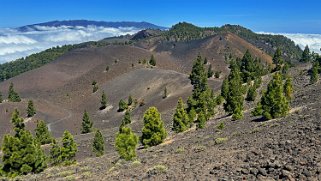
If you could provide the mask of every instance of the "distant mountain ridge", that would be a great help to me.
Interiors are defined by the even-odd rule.
[[[133,27],[139,29],[159,29],[163,30],[168,28],[160,26],[148,22],[142,21],[143,22],[125,21],[113,22],[101,21],[81,20],[64,20],[62,21],[52,21],[23,26],[17,28],[17,30],[25,32],[26,31],[32,31],[32,30],[36,31],[40,31],[42,30],[37,27],[41,26],[50,27],[56,27],[67,26],[74,27],[79,26],[86,27],[90,26],[107,27],[114,28],[129,27]]]

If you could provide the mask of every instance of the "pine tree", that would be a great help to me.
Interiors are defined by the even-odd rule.
[[[214,75],[214,71],[212,69],[212,65],[210,64],[208,68],[207,74],[208,78],[210,78]]]
[[[307,44],[302,54],[301,62],[309,62],[311,60],[311,56],[310,51],[308,46]]]
[[[133,99],[131,95],[129,95],[128,100],[128,106],[131,106],[133,102]]]
[[[92,122],[90,119],[88,114],[86,110],[83,115],[82,123],[82,127],[81,132],[83,134],[90,133],[92,130],[93,123]]]
[[[184,104],[182,98],[179,98],[175,113],[173,117],[173,130],[178,133],[178,132],[182,132],[186,130],[191,126],[190,121],[190,120],[187,113],[186,113]]]
[[[249,51],[248,49],[241,60],[241,64],[240,71],[242,72],[243,82],[248,82],[248,81],[253,79],[253,73],[255,73],[254,60],[252,57],[252,56]]]
[[[205,66],[208,62],[207,58],[205,56],[204,61]]]
[[[119,107],[118,112],[122,112],[128,108],[128,104],[123,100],[121,99],[119,102]]]
[[[188,115],[190,124],[192,124],[195,120],[197,114],[196,113],[195,109],[193,107],[190,111],[189,109]]]
[[[203,129],[205,126],[206,122],[206,118],[203,112],[200,112],[197,118],[197,122],[196,120],[197,124],[197,128],[199,129]]]
[[[283,65],[284,61],[282,57],[282,52],[280,48],[277,48],[277,49],[274,55],[272,60],[273,60],[274,65],[275,63],[275,69],[273,70],[277,71],[281,70],[282,66]]]
[[[221,71],[216,71],[214,75],[215,78],[220,78]]]
[[[98,129],[95,133],[95,135],[92,147],[93,151],[96,155],[98,157],[102,156],[104,153],[104,140],[103,136],[99,130]]]
[[[225,78],[223,81],[221,89],[221,95],[226,101],[228,96],[229,90],[229,82],[228,78]]]
[[[61,148],[57,143],[55,139],[53,139],[51,144],[50,155],[50,163],[53,165],[57,165],[61,163],[62,163],[61,150]]]
[[[151,57],[149,61],[149,64],[153,66],[156,66],[156,61],[153,54],[152,56],[151,54]]]
[[[267,89],[267,90],[263,95],[260,101],[255,109],[252,113],[255,117],[256,116],[262,115],[264,119],[272,119],[281,117],[286,116],[289,110],[289,104],[287,99],[284,93],[284,86],[282,83],[282,77],[280,73],[276,73],[273,77],[273,78],[269,83]]]
[[[31,133],[24,128],[23,119],[19,115],[19,111],[15,110],[12,117],[12,122],[15,128],[15,132],[16,132],[14,136],[9,135],[5,135],[3,140],[2,151],[3,152],[2,161],[3,162],[2,171],[4,175],[10,177],[14,177],[23,174],[34,173],[38,173],[44,170],[47,166],[46,158],[44,153],[37,141],[33,137]]]
[[[247,93],[246,100],[249,101],[255,101],[256,96],[257,96],[256,88],[257,90],[257,88],[255,84],[251,85],[250,86]]]
[[[36,138],[37,141],[42,145],[51,143],[53,139],[49,131],[47,126],[43,120],[38,120],[37,122],[37,126],[35,130]]]
[[[207,121],[211,116],[212,116],[216,113],[215,112],[214,110],[216,105],[216,96],[215,98],[213,90],[207,89],[207,90],[202,92],[199,97],[198,102],[198,111],[203,113]]]
[[[122,120],[121,125],[119,130],[121,131],[122,127],[123,127],[131,123],[131,119],[130,112],[127,110],[125,113],[125,114]]]
[[[115,145],[116,149],[120,156],[120,158],[127,160],[131,160],[136,157],[136,149],[138,142],[138,137],[134,134],[130,128],[125,126],[126,127],[123,127],[121,131],[117,133],[115,141]]]
[[[231,70],[230,74],[228,78],[228,85],[229,91],[227,95],[226,101],[224,105],[224,107],[225,111],[231,114],[232,114],[232,118],[236,120],[241,119],[243,116],[243,104],[244,100],[243,93],[244,89],[242,85],[241,72],[240,74],[239,67],[234,60],[232,63],[231,61]]]
[[[318,72],[319,68],[319,63],[317,62],[316,61],[313,65],[310,77],[310,83],[313,84],[317,82],[319,78],[319,70]]]
[[[18,110],[16,109],[15,109],[12,115],[12,117],[11,121],[14,126],[15,135],[16,137],[20,137],[19,135],[21,134],[19,133],[25,129],[25,126],[23,118],[21,118]]]
[[[77,145],[74,141],[72,134],[68,131],[64,131],[62,140],[61,155],[61,161],[66,164],[70,164],[76,161],[74,159],[75,157],[76,153],[78,150]]]
[[[206,97],[207,93],[209,90],[207,82],[207,73],[205,69],[202,57],[199,54],[193,65],[192,71],[190,75],[191,84],[193,85],[193,90],[192,97],[189,97],[189,98],[187,102],[188,108],[187,107],[188,112],[193,108],[198,113],[202,110],[206,112],[208,108],[206,106],[207,98],[209,98],[210,97]]]
[[[13,83],[10,83],[8,94],[8,100],[12,102],[20,102],[21,100],[21,99],[17,92],[15,92]]]
[[[101,102],[100,110],[104,110],[106,108],[107,104],[107,98],[105,92],[103,91],[101,98],[100,104]]]
[[[194,87],[194,90],[192,91],[199,93],[206,90],[207,88],[207,74],[205,70],[203,60],[201,56],[199,54],[196,60],[193,65],[192,70],[192,71],[189,77],[191,81],[191,83]]]
[[[209,72],[205,71],[204,62],[201,56],[199,54],[198,56],[194,62],[190,76],[191,83],[193,86],[193,91],[192,96],[189,97],[187,101],[187,111],[191,119],[195,119],[195,118],[193,114],[191,114],[191,110],[194,110],[196,114],[195,115],[196,116],[197,113],[203,112],[207,120],[210,116],[214,115],[214,108],[216,105],[216,99],[213,95],[211,89],[209,89],[207,81],[208,77],[208,73]]]
[[[28,117],[33,117],[36,113],[36,111],[32,100],[30,100],[28,101],[27,114]]]
[[[93,89],[93,93],[95,93],[98,89],[98,85],[96,81],[94,80],[92,83]]]
[[[142,130],[142,134],[141,141],[142,143],[145,147],[158,145],[159,144],[163,142],[167,135],[167,133],[165,129],[163,121],[161,120],[161,116],[156,107],[151,107],[145,112],[144,117],[144,126]]]
[[[284,93],[288,101],[290,101],[292,98],[293,88],[292,83],[292,79],[289,77],[287,77],[287,78],[284,85]]]
[[[165,85],[163,96],[163,99],[167,98],[168,95],[167,88]]]

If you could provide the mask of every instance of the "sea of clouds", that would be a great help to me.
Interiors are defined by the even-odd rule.
[[[304,49],[306,45],[308,45],[310,49],[310,51],[315,51],[313,52],[321,54],[321,34],[310,34],[292,33],[277,33],[263,32],[259,32],[257,33],[263,34],[282,35],[290,39],[295,42],[295,44],[299,45],[301,49]]]
[[[39,52],[44,50],[55,46],[59,46],[69,44],[74,44],[89,41],[96,41],[105,38],[109,37],[129,34],[133,34],[141,30],[133,27],[115,28],[102,27],[92,26],[84,27],[80,26],[74,27],[63,26],[57,27],[52,27],[38,26],[36,30],[25,31],[23,32],[16,29],[8,28],[0,28],[0,63],[11,61],[19,58],[27,56],[33,53]]]
[[[44,50],[55,46],[59,46],[67,44],[74,44],[89,41],[96,41],[108,37],[130,34],[133,34],[141,30],[133,27],[113,28],[92,26],[84,27],[81,26],[71,27],[66,26],[54,27],[39,26],[35,28],[38,30],[20,31],[16,29],[8,28],[4,28],[0,29],[0,63],[11,61],[19,58],[27,56],[33,53],[39,52]],[[321,49],[321,34],[301,34],[277,33],[257,32],[264,34],[280,34],[285,36],[291,39],[303,49],[307,44],[310,48],[310,50],[321,54],[320,47]]]

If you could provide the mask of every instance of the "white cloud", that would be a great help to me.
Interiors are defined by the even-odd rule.
[[[295,42],[295,43],[301,47],[301,49],[304,49],[305,46],[308,45],[310,49],[310,51],[313,51],[317,53],[321,54],[321,49],[320,51],[321,45],[321,34],[304,34],[298,33],[294,34],[286,33],[277,33],[263,32],[259,32],[257,33],[264,34],[281,35],[283,35]]]
[[[19,43],[28,44],[32,44],[36,43],[36,41],[25,36],[17,35],[7,35],[9,36],[3,35],[5,36],[0,36],[0,44],[21,44]]]
[[[73,27],[67,26],[54,27],[41,26],[35,27],[40,31],[30,30],[25,32],[21,32],[14,29],[0,29],[0,63],[2,63],[24,57],[29,55],[58,45],[73,44],[89,41],[96,41],[108,37],[123,35],[128,34],[133,34],[141,30],[133,27],[110,28],[93,26],[84,27],[80,26]]]

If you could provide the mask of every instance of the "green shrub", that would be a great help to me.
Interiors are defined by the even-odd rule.
[[[131,129],[125,126],[123,127],[122,127],[120,132],[118,132],[116,136],[115,145],[116,149],[120,156],[120,158],[127,160],[131,160],[136,157],[136,149],[138,142],[138,138],[131,130]]]
[[[145,147],[158,145],[159,144],[163,142],[167,135],[167,133],[165,129],[163,121],[161,120],[161,116],[156,107],[151,107],[145,112],[144,117],[144,126],[142,130],[142,134],[141,141],[142,143]]]

